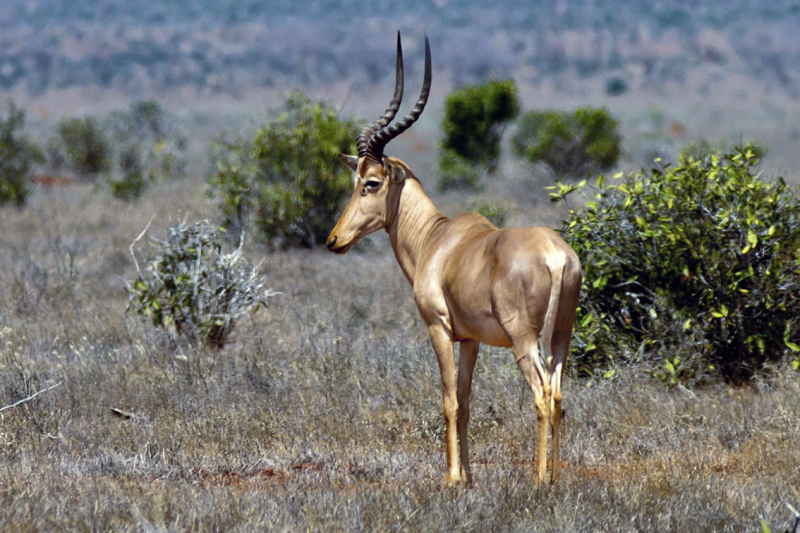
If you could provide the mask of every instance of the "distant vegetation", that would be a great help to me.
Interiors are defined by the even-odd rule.
[[[474,211],[486,217],[491,223],[499,228],[505,227],[508,217],[508,212],[503,206],[495,202],[482,202],[474,201],[470,203],[470,211]]]
[[[126,200],[135,199],[151,184],[159,180],[183,175],[186,167],[186,138],[174,118],[155,100],[133,102],[127,110],[117,111],[111,114],[107,121],[109,133],[116,150],[114,175],[110,180],[111,192],[119,198]]]
[[[363,14],[366,4],[360,0],[314,3],[242,1],[108,2],[65,2],[58,0],[5,0],[0,7],[0,88],[7,90],[22,87],[31,94],[73,87],[99,86],[142,96],[183,87],[237,95],[250,87],[307,85],[349,79],[373,84],[391,75],[391,69],[381,68],[391,56],[392,41],[385,24],[359,26],[357,30],[330,31],[331,27],[345,28]],[[793,28],[800,27],[800,11],[792,1],[767,5],[740,0],[696,4],[685,2],[654,5],[646,1],[598,3],[581,0],[564,4],[532,4],[501,0],[490,5],[476,0],[453,0],[439,4],[418,0],[399,3],[381,2],[379,10],[386,20],[420,21],[432,35],[435,63],[446,66],[455,84],[476,83],[492,75],[507,77],[522,65],[530,70],[529,81],[537,82],[569,73],[585,78],[608,73],[610,92],[632,89],[630,68],[643,73],[642,84],[651,85],[685,80],[692,70],[707,64],[732,66],[796,97],[800,56]],[[759,31],[758,23],[773,25],[769,31]]]
[[[273,118],[255,132],[253,138],[218,144],[213,160],[214,168],[209,178],[214,195],[221,199],[223,212],[229,226],[234,229],[252,226],[265,238],[278,245],[311,247],[325,242],[343,201],[352,191],[351,173],[339,160],[339,153],[356,153],[355,142],[359,129],[356,123],[339,117],[337,111],[328,105],[312,101],[301,93],[295,93],[287,99],[283,108],[275,111]]]
[[[22,130],[25,122],[25,112],[16,107],[13,102],[9,102],[6,113],[0,114],[0,206],[7,204],[21,206],[25,203],[29,193],[28,180],[29,174],[34,164],[41,162],[44,158],[40,149],[26,137]]]
[[[442,190],[459,187],[477,189],[481,186],[479,180],[483,171],[494,172],[500,155],[500,140],[506,125],[518,115],[520,106],[515,83],[511,80],[493,80],[480,85],[470,85],[451,92],[446,98],[444,116],[442,121],[443,137],[441,144],[439,185]]]
[[[79,175],[94,179],[100,174],[109,172],[112,167],[111,144],[107,137],[106,133],[95,117],[78,117],[76,118],[64,118],[60,120],[57,130],[58,137],[56,142],[51,145],[51,150],[55,151],[61,148],[64,154],[57,160],[64,161],[69,169]]]
[[[524,114],[519,120],[517,132],[514,137],[513,144],[516,154],[532,163],[544,163],[559,176],[579,176],[598,171],[608,170],[616,164],[621,153],[622,139],[618,131],[618,123],[605,108],[578,108],[573,112],[551,111],[531,111]]]
[[[701,160],[688,156],[666,170],[630,174],[610,182],[599,176],[583,209],[571,211],[562,233],[582,259],[585,277],[575,336],[573,364],[583,373],[603,372],[620,362],[644,362],[656,376],[668,382],[694,384],[720,378],[734,382],[747,381],[769,362],[778,363],[788,354],[793,354],[795,369],[800,361],[800,198],[798,190],[779,180],[773,184],[761,180],[753,168],[757,160],[749,145],[727,153],[706,155]],[[576,186],[561,183],[552,197],[560,201],[588,186],[585,180]]]
[[[481,85],[471,85],[451,92],[446,98],[444,116],[442,124],[443,132],[442,146],[475,164],[485,165],[492,169],[500,155],[500,139],[505,126],[518,115],[520,106],[515,83],[511,80],[493,80]]]
[[[49,170],[57,173],[67,172],[84,179],[95,180],[101,177],[106,181],[115,197],[125,200],[133,200],[139,197],[147,187],[158,180],[182,175],[185,169],[185,157],[186,140],[173,118],[156,101],[134,101],[127,110],[116,111],[104,118],[92,117],[67,117],[60,120],[56,129],[56,135],[49,140],[47,149]]]

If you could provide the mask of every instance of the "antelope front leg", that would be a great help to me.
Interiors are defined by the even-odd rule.
[[[471,468],[469,462],[468,426],[470,414],[470,402],[471,384],[474,367],[476,362],[480,344],[474,341],[460,341],[457,399],[458,403],[457,421],[460,452],[461,474],[462,480],[468,484],[472,482]]]
[[[440,370],[443,395],[443,412],[445,420],[447,469],[446,482],[452,484],[460,481],[460,467],[458,453],[457,430],[457,416],[458,408],[455,365],[452,339],[443,326],[429,326],[429,332],[432,345],[436,354]]]

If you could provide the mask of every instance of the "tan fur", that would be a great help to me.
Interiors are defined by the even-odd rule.
[[[547,470],[547,427],[552,427],[552,482],[559,477],[558,431],[561,418],[561,375],[568,352],[582,278],[580,262],[576,254],[555,231],[541,227],[498,229],[476,212],[449,219],[438,211],[406,164],[396,158],[384,157],[381,164],[361,158],[356,167],[355,189],[348,205],[328,239],[328,248],[337,253],[346,253],[360,238],[382,228],[387,231],[399,265],[412,286],[415,302],[427,325],[441,373],[446,430],[447,478],[448,482],[471,481],[467,435],[471,379],[480,343],[511,348],[520,369],[534,395],[538,418],[537,485],[545,479]],[[456,372],[453,345],[460,342],[459,368]],[[538,346],[540,339],[544,354],[540,358]]]

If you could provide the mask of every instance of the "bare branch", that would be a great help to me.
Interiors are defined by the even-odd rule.
[[[65,381],[63,380],[53,385],[41,390],[28,397],[18,401],[16,403],[9,405],[0,408],[0,412],[12,408],[29,401],[33,399],[44,392],[46,392],[55,388],[62,384]]]
[[[141,280],[142,276],[138,262],[135,256],[134,247],[137,242],[145,235],[153,221],[156,215],[154,213],[150,220],[144,229],[134,240],[131,244],[129,248],[131,254],[139,277]]]

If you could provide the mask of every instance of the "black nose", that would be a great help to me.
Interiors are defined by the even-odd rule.
[[[327,248],[332,251],[334,247],[337,240],[338,236],[336,236],[333,238],[334,239],[327,242]]]

